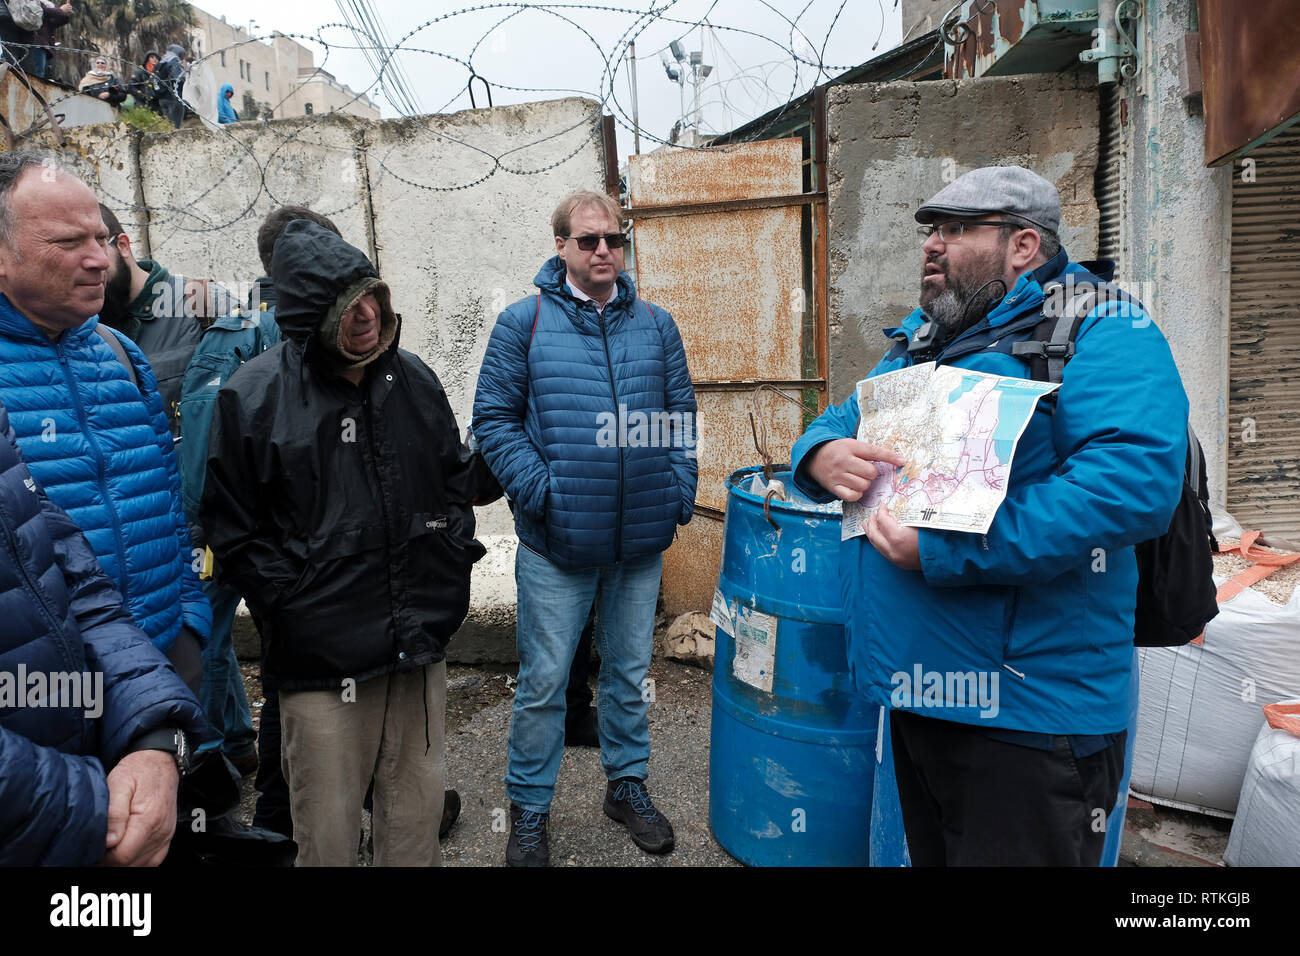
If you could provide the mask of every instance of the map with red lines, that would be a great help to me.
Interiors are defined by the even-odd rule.
[[[861,416],[857,439],[898,451],[909,460],[902,469],[880,463],[881,472],[860,501],[844,503],[842,533],[845,538],[863,534],[871,511],[882,505],[904,526],[985,533],[1005,496],[1015,449],[1040,397],[1056,389],[1057,385],[937,365],[930,362],[863,380],[856,389]]]

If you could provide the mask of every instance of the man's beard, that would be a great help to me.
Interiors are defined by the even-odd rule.
[[[947,271],[943,290],[927,301],[925,285],[923,280],[920,304],[926,314],[944,328],[953,330],[953,334],[959,334],[979,322],[986,314],[992,304],[1004,296],[1008,290],[999,274],[1005,257],[1005,246],[1000,246],[983,259],[969,264],[962,275]]]
[[[113,254],[119,256],[117,263],[110,267],[109,274],[106,278],[104,303],[100,311],[100,321],[119,331],[130,334],[132,324],[129,313],[130,297],[130,273],[120,259],[120,254]]]

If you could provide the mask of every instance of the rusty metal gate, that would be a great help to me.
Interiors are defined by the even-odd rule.
[[[1300,540],[1300,427],[1295,414],[1296,395],[1300,392],[1300,220],[1300,128],[1281,134],[1253,151],[1234,170],[1232,191],[1231,278],[1227,485],[1227,509],[1242,525],[1291,540]]]
[[[726,497],[724,480],[735,468],[761,462],[750,418],[751,409],[766,429],[766,446],[775,462],[788,462],[790,449],[810,415],[825,408],[827,365],[825,142],[816,143],[812,159],[811,191],[804,191],[804,146],[801,137],[710,149],[655,153],[631,158],[628,214],[634,225],[635,264],[639,296],[671,311],[681,332],[700,410],[697,423],[699,478],[695,515],[665,555],[663,582],[665,609],[673,614],[707,610],[717,581]]]

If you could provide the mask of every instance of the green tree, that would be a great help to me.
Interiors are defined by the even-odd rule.
[[[127,80],[136,66],[142,63],[146,52],[152,49],[163,55],[168,44],[177,43],[189,48],[189,29],[197,23],[191,4],[177,0],[74,0],[73,17],[65,29],[65,45],[76,49],[109,52],[120,59],[112,64],[113,71]],[[76,61],[72,64],[78,78],[84,73],[88,55],[59,58]]]

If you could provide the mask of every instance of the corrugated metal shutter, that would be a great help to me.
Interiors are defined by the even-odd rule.
[[[1128,180],[1125,163],[1127,158],[1126,141],[1127,100],[1121,84],[1105,84],[1100,91],[1100,132],[1099,159],[1095,181],[1095,194],[1099,209],[1098,258],[1120,261],[1122,241],[1121,220],[1125,197],[1123,193]]]
[[[1250,153],[1253,169],[1239,160],[1233,166],[1229,396],[1229,443],[1227,502],[1230,511],[1245,528],[1264,530],[1289,539],[1300,539],[1300,392],[1300,128],[1280,134]]]

